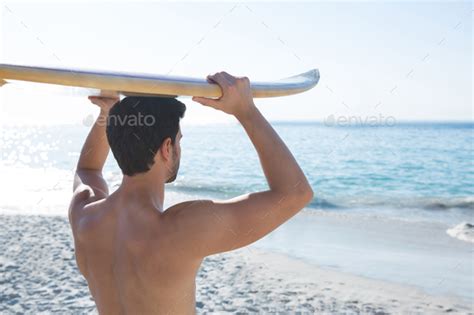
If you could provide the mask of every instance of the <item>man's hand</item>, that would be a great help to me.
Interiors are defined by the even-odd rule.
[[[94,104],[100,107],[101,111],[105,113],[108,113],[111,108],[120,100],[119,97],[111,97],[93,96],[89,96],[88,99]]]
[[[211,83],[217,83],[220,87],[222,91],[222,95],[219,99],[215,99],[200,97],[194,97],[191,99],[203,105],[212,107],[216,109],[235,116],[237,117],[244,116],[255,107],[252,96],[249,79],[246,77],[235,77],[225,72],[220,72],[213,75],[208,75],[207,80]]]

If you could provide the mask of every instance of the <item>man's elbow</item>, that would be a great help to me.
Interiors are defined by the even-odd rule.
[[[300,184],[292,186],[292,187],[285,190],[275,191],[279,199],[280,204],[284,202],[287,208],[293,211],[298,211],[302,209],[314,199],[314,193],[312,188],[307,181],[301,181]]]
[[[313,190],[309,184],[304,184],[306,185],[300,185],[297,189],[292,191],[292,192],[293,193],[286,195],[290,197],[287,200],[291,206],[291,208],[300,210],[303,208],[313,200],[314,194]]]
[[[303,205],[303,207],[310,203],[313,199],[314,197],[314,193],[312,187],[308,184],[307,184],[299,190],[298,194],[298,198],[301,202]]]

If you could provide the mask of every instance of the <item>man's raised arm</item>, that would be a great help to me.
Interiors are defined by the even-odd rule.
[[[269,188],[268,190],[243,195],[229,200],[221,201],[202,200],[180,204],[175,208],[178,231],[187,238],[185,247],[197,257],[202,257],[212,254],[232,250],[249,244],[261,238],[275,229],[293,216],[313,199],[313,192],[304,174],[286,145],[256,107],[253,102],[248,77],[236,78],[224,72],[212,76],[208,76],[208,80],[215,82],[222,88],[223,96],[218,100],[196,97],[192,100],[235,116],[242,125],[257,151]]]
[[[99,116],[92,127],[88,135],[81,151],[75,174],[73,186],[73,196],[71,204],[71,209],[79,204],[83,205],[89,201],[105,198],[108,194],[108,188],[106,183],[102,176],[102,170],[109,152],[109,145],[106,136],[106,121],[110,108],[120,99],[116,98],[95,97],[91,96],[90,101],[100,107],[100,112]]]

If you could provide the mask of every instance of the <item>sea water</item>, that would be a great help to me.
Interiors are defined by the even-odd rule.
[[[390,126],[356,125],[335,126],[317,122],[273,122],[273,126],[288,146],[308,178],[315,193],[314,199],[301,213],[255,245],[281,252],[322,265],[376,278],[406,282],[439,292],[450,293],[466,297],[472,294],[472,262],[474,199],[474,123],[398,123]],[[2,213],[66,215],[71,195],[73,174],[81,148],[90,127],[86,125],[20,126],[3,126],[1,134],[1,188],[0,208]],[[176,181],[166,186],[166,207],[185,200],[207,198],[223,199],[268,188],[256,152],[242,127],[237,124],[221,124],[197,126],[182,124],[182,154],[180,170]],[[111,153],[103,170],[112,192],[121,183],[121,173]],[[443,276],[448,270],[452,276]]]

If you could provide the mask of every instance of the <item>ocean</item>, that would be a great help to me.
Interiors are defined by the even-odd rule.
[[[268,236],[252,245],[266,248],[343,271],[380,279],[412,284],[434,292],[447,293],[465,297],[472,296],[472,248],[474,239],[474,123],[427,122],[397,123],[390,126],[358,125],[330,126],[320,122],[273,122],[272,124],[293,153],[309,180],[315,193],[315,198],[302,212]],[[3,126],[1,134],[1,187],[0,209],[2,213],[19,214],[66,215],[72,188],[73,171],[89,127],[84,125],[21,126]],[[267,188],[257,155],[242,127],[237,124],[193,125],[183,124],[181,167],[176,181],[166,186],[165,207],[181,201],[199,198],[212,198],[223,199]],[[120,171],[111,153],[103,171],[112,191],[119,185],[121,177]]]

